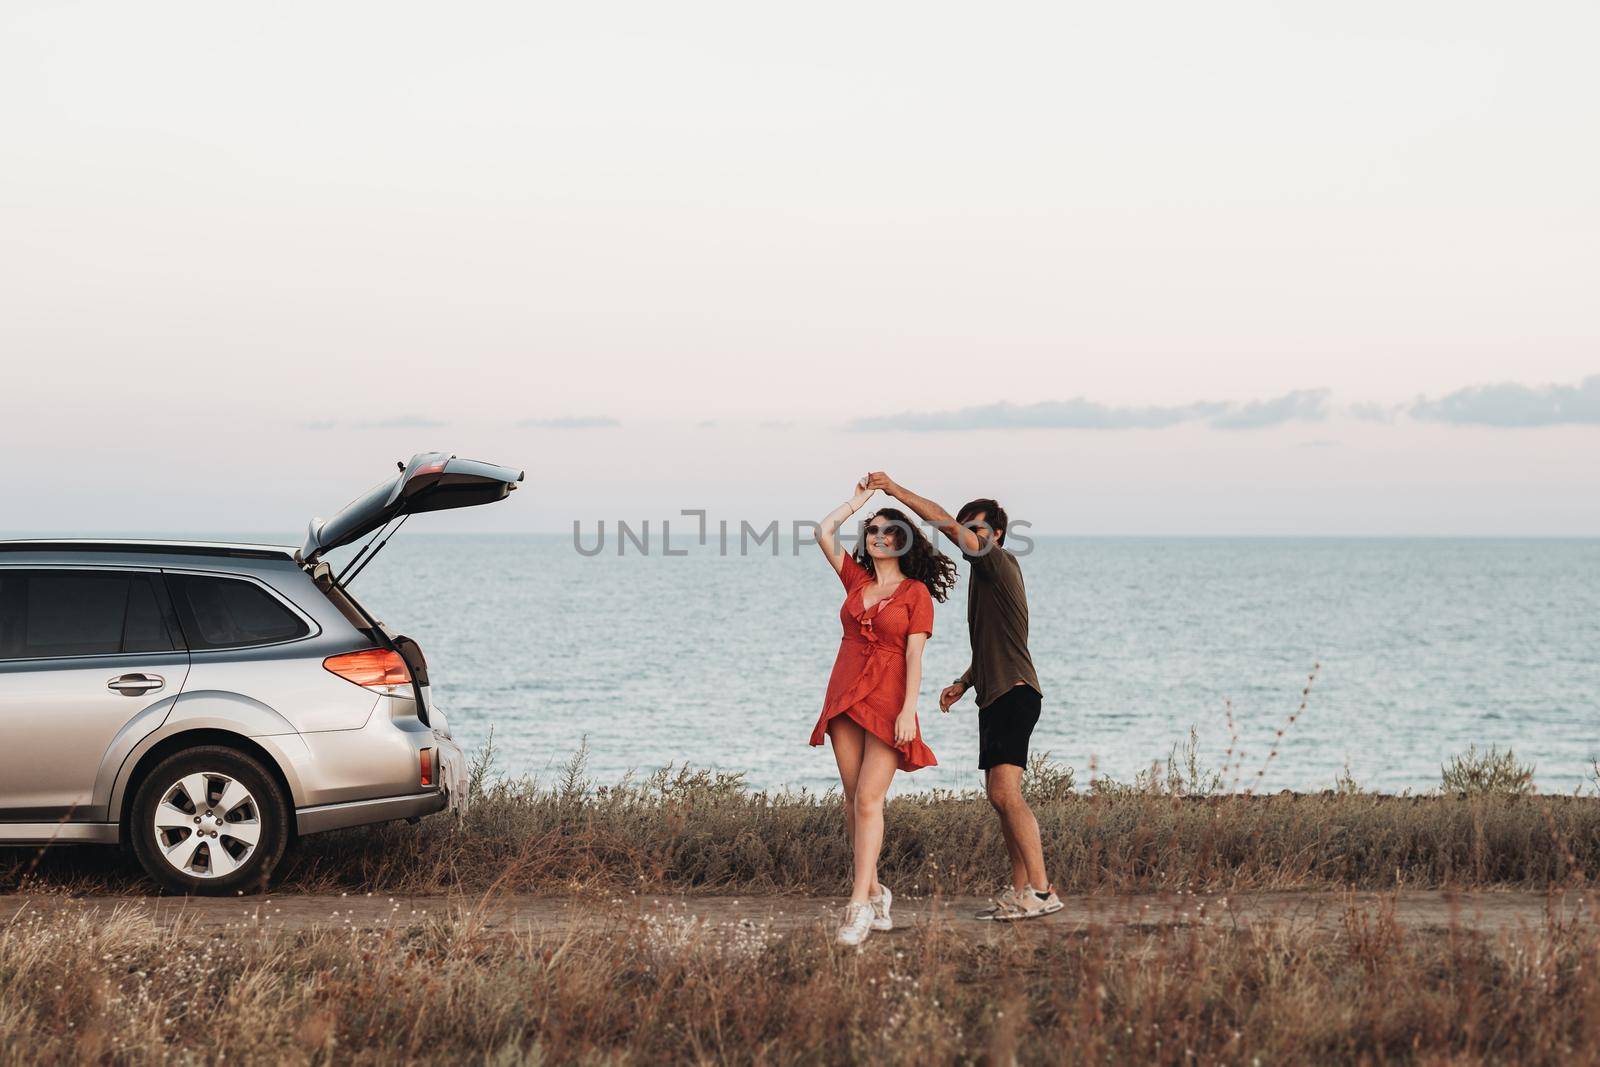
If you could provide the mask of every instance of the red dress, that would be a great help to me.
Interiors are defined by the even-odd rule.
[[[936,764],[936,757],[921,739],[919,724],[915,738],[903,746],[894,744],[894,723],[904,706],[906,695],[906,640],[915,632],[931,635],[934,612],[932,597],[923,582],[907,578],[887,597],[865,610],[862,605],[864,590],[874,578],[847,553],[839,574],[847,592],[840,614],[844,634],[827,689],[823,710],[809,741],[812,746],[821,746],[831,719],[843,713],[899,753],[899,769],[909,771]]]

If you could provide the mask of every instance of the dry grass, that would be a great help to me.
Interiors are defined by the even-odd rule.
[[[159,928],[137,910],[84,915],[74,904],[0,923],[0,1055],[7,1063],[384,1063],[1060,1063],[1135,1064],[1600,1062],[1600,927],[1590,915],[1487,938],[1462,929],[1402,931],[1391,907],[1348,911],[1335,926],[1226,925],[1203,918],[1184,926],[1073,929],[1057,921],[975,937],[940,923],[870,940],[862,953],[835,948],[825,927],[780,931],[756,925],[705,926],[680,913],[610,918],[579,930],[503,932],[470,912],[376,929]],[[1178,755],[1130,784],[1097,781],[1081,793],[1066,770],[1040,763],[1028,781],[1059,883],[1073,891],[1522,886],[1582,895],[1600,872],[1600,799],[1481,791],[1468,795],[1372,796],[1346,786],[1317,795],[1245,796]],[[736,778],[682,770],[607,789],[590,787],[578,762],[553,785],[476,777],[477,803],[463,826],[448,818],[309,839],[282,878],[282,889],[485,894],[594,888],[839,893],[848,867],[837,796],[750,793]],[[991,812],[979,796],[931,794],[893,800],[884,878],[915,893],[983,893],[1005,867]],[[106,849],[13,852],[0,872],[9,887],[59,893],[150,890],[135,866]]]
[[[1220,779],[1185,760],[1182,752],[1129,785],[1100,780],[1076,792],[1070,771],[1040,762],[1028,783],[1054,877],[1063,892],[1113,891],[1515,886],[1527,888],[1563,886],[1600,877],[1600,797],[1522,795],[1502,792],[1396,797],[1341,788],[1320,794],[1255,796],[1218,790]],[[426,893],[493,889],[557,893],[587,888],[828,894],[844,891],[849,860],[837,794],[748,792],[736,777],[682,769],[614,787],[591,787],[577,759],[566,777],[549,785],[476,776],[476,801],[464,825],[439,815],[416,826],[398,825],[308,838],[278,879],[281,889]],[[988,893],[1007,867],[991,809],[977,794],[930,793],[892,799],[882,873],[893,884],[924,893]],[[132,862],[110,850],[58,849],[42,856],[26,849],[0,852],[0,889],[149,893],[153,887]]]
[[[288,934],[254,930],[160,930],[130,911],[97,919],[60,911],[0,926],[0,1047],[7,1062],[424,1063],[961,1063],[1234,1064],[1269,1063],[1582,1063],[1600,1058],[1600,937],[1595,924],[1552,924],[1491,939],[1454,931],[1407,934],[1381,909],[1350,913],[1331,931],[1194,926],[1119,931],[1041,926],[997,931],[992,940],[971,940],[938,925],[869,941],[862,952],[835,949],[823,928],[782,933],[742,927],[704,928],[689,918],[627,921],[556,935],[488,932],[469,915],[411,927]]]

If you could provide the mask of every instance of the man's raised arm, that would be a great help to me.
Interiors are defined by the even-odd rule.
[[[894,481],[885,472],[880,471],[869,474],[868,488],[882,490],[905,505],[923,520],[936,528],[954,543],[965,555],[978,555],[982,553],[983,546],[973,531],[961,525],[940,505],[905,488]]]

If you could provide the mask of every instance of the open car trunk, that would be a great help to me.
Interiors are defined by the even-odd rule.
[[[435,722],[426,659],[416,641],[395,632],[373,616],[347,591],[348,584],[382,549],[395,528],[412,514],[477,506],[505,499],[525,477],[522,471],[436,452],[419,454],[401,466],[398,475],[366,492],[329,520],[315,519],[310,523],[305,542],[295,555],[321,591],[373,644],[398,651],[407,664],[415,694],[418,717],[446,739],[449,731],[442,721]],[[338,575],[323,557],[327,553],[368,536],[374,535]],[[381,533],[392,524],[389,535]]]
[[[305,542],[297,554],[302,565],[313,567],[326,552],[352,543],[392,522],[417,513],[472,507],[505,499],[525,477],[522,471],[439,452],[417,454],[401,468],[397,476],[374,487],[328,520],[318,518],[311,521]]]

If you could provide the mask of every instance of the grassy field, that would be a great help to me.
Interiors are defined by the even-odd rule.
[[[26,914],[0,929],[0,1053],[8,1063],[420,1063],[557,1064],[756,1063],[992,1064],[1592,1063],[1600,1052],[1600,924],[1556,922],[1489,937],[1448,929],[1404,931],[1383,906],[1349,910],[1332,929],[1192,925],[1152,928],[1002,927],[976,941],[938,924],[874,938],[861,951],[837,949],[825,928],[775,933],[758,925],[708,928],[691,919],[600,919],[592,926],[553,932],[489,930],[468,915],[382,929],[322,928],[310,931],[161,929],[127,906],[113,915]]]
[[[1319,794],[1249,795],[1177,757],[1126,785],[1104,780],[1076,790],[1072,772],[1039,760],[1027,779],[1054,879],[1063,892],[1509,886],[1536,888],[1584,884],[1600,877],[1600,796],[1538,796],[1501,756],[1487,753],[1446,779],[1461,790],[1401,797],[1341,789]],[[835,894],[844,890],[850,865],[840,800],[836,794],[750,792],[736,777],[682,769],[619,785],[597,786],[584,780],[579,757],[559,781],[494,779],[486,752],[473,779],[473,804],[463,822],[444,814],[425,821],[307,838],[277,880],[283,890],[435,893],[456,891],[579,892],[587,889]],[[978,794],[925,793],[891,800],[881,876],[899,892],[958,894],[992,892],[1008,870],[992,811]],[[148,893],[153,887],[130,860],[106,849],[0,852],[0,889]]]
[[[1336,924],[1042,925],[974,937],[936,922],[870,941],[862,953],[834,947],[825,924],[786,930],[603,910],[591,928],[506,931],[474,918],[469,902],[502,893],[626,896],[632,891],[840,894],[849,864],[836,795],[750,793],[736,778],[680,769],[605,788],[584,781],[580,759],[554,783],[492,779],[484,759],[469,815],[307,839],[282,874],[275,892],[450,894],[469,905],[378,929],[163,928],[133,906],[109,915],[28,906],[0,928],[0,1054],[7,1062],[570,1063],[1564,1063],[1600,1061],[1600,930],[1587,906],[1531,927],[1485,934],[1451,926],[1403,930],[1391,905],[1351,905]],[[1314,795],[1249,795],[1175,760],[1132,783],[1097,782],[1078,790],[1070,772],[1040,762],[1028,779],[1057,884],[1070,893],[1520,887],[1582,900],[1600,872],[1600,797],[1534,795],[1527,779],[1481,759],[1425,797],[1367,795],[1348,787]],[[991,892],[1006,866],[990,810],[980,796],[918,793],[891,801],[883,879],[911,897]],[[153,886],[114,850],[11,850],[0,857],[0,885],[36,895],[146,894]]]

